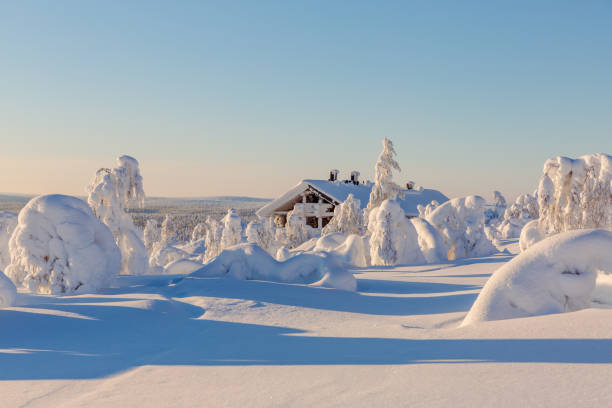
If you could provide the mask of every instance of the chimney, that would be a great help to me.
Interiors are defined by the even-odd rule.
[[[336,169],[332,169],[331,171],[330,169],[329,181],[337,181],[339,172],[340,171]]]
[[[358,185],[359,183],[359,175],[360,175],[359,171],[358,171],[355,170],[350,173],[350,178],[351,182],[355,185]]]
[[[412,181],[408,181],[406,184],[407,191],[408,190],[412,190],[414,187],[414,182]]]

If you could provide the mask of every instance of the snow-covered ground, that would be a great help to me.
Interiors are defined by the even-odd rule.
[[[612,310],[601,304],[578,312],[487,322],[464,327],[458,327],[491,273],[513,257],[508,253],[467,259],[435,265],[354,269],[358,292],[291,284],[177,276],[122,276],[115,279],[113,287],[94,295],[64,296],[20,294],[15,307],[0,310],[0,398],[2,407],[145,406],[208,407],[237,406],[398,406],[427,407],[608,406],[612,400]],[[505,242],[512,253],[518,253],[517,241]]]

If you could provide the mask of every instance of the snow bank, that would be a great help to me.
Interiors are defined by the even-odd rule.
[[[352,274],[342,267],[335,258],[324,253],[316,254],[299,254],[279,263],[264,250],[255,244],[241,244],[225,250],[205,266],[190,275],[200,277],[226,277],[244,280],[260,280],[291,283],[301,283],[352,291],[356,290],[356,281]]]
[[[576,229],[595,228],[612,228],[612,156],[604,154],[592,154],[573,159],[562,157],[557,157],[549,160],[544,164],[543,175],[540,181],[538,191],[538,198],[540,209],[540,224],[541,230],[548,234]]]
[[[91,209],[84,201],[74,197],[62,195],[44,195],[32,199],[19,213],[17,226],[10,240],[11,263],[6,270],[6,274],[18,285],[22,285],[34,292],[52,294],[95,291],[100,288],[108,286],[111,277],[119,273],[121,256],[120,252],[109,229],[96,218]]]
[[[12,212],[6,211],[0,211],[0,270],[4,270],[10,263],[9,242],[11,236],[17,224],[17,214]]]
[[[462,198],[456,198],[448,201],[435,208],[425,219],[438,230],[448,251],[446,257],[450,260],[467,257],[484,256],[497,252],[496,248],[487,237],[484,230],[484,216],[485,200],[479,196],[469,196]]]
[[[13,282],[0,271],[0,308],[13,306],[15,302],[17,291],[15,286]]]
[[[371,234],[370,239],[370,255],[372,265],[422,264],[426,261],[419,247],[417,232],[415,227],[407,218],[404,212],[396,201],[388,200],[384,200],[380,206],[372,209],[369,215],[368,230]]]
[[[598,273],[612,273],[612,231],[599,230],[579,230],[562,233],[549,237],[534,245],[497,270],[488,280],[462,324],[467,325],[481,321],[498,320],[572,311],[589,307],[594,290]]]

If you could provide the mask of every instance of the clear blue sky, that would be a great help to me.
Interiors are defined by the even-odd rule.
[[[393,139],[403,171],[395,176],[399,183],[409,179],[454,196],[478,193],[490,199],[490,191],[497,188],[509,196],[535,189],[545,159],[559,155],[575,156],[597,152],[612,153],[612,1],[383,1],[83,1],[7,1],[0,2],[0,192],[81,194],[97,167],[112,166],[115,155],[130,154],[140,160],[147,194],[169,196],[248,195],[274,197],[304,178],[326,177],[329,168],[339,168],[344,175],[355,168],[370,179],[383,136]]]

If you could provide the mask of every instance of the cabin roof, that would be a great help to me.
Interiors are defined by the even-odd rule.
[[[280,197],[267,204],[257,211],[257,215],[262,216],[271,216],[277,210],[296,198],[297,196],[311,188],[334,200],[336,205],[343,202],[347,199],[349,194],[353,194],[355,198],[360,200],[360,204],[362,209],[366,207],[368,203],[372,185],[361,183],[356,185],[349,181],[344,181],[340,180],[336,181],[305,179],[300,182]],[[420,191],[414,190],[404,190],[404,199],[398,199],[399,204],[406,214],[410,216],[418,216],[417,205],[426,205],[435,200],[441,203],[448,201],[447,197],[439,191],[431,189],[424,189]]]

